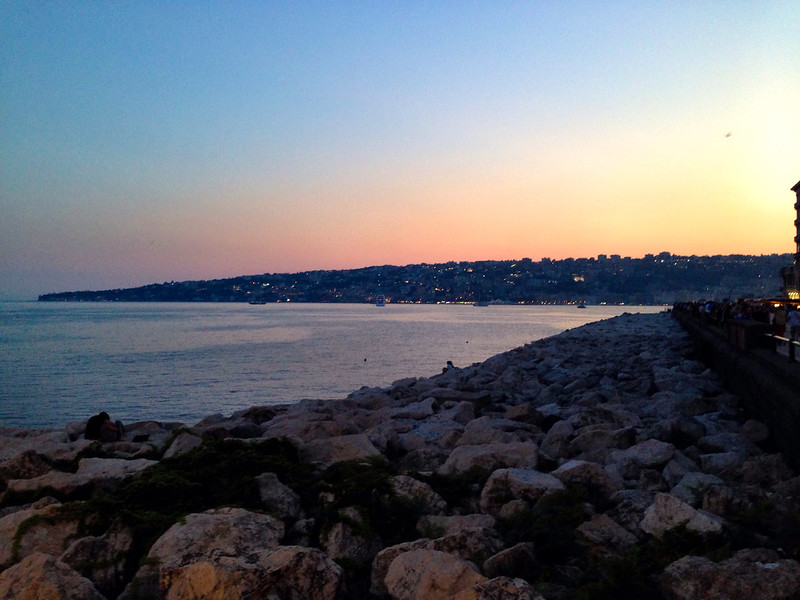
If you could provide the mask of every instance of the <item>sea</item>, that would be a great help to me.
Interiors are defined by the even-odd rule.
[[[654,306],[588,306],[492,305],[488,306],[387,304],[381,307],[365,304],[123,303],[66,303],[0,302],[0,427],[57,428],[104,410],[123,422],[151,420],[192,424],[213,413],[226,415],[252,406],[293,403],[303,399],[338,399],[362,387],[386,387],[405,377],[428,377],[439,374],[449,359],[459,368],[562,331],[625,313],[650,313],[665,310]]]

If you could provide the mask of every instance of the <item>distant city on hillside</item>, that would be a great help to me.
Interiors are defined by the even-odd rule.
[[[604,255],[594,258],[486,261],[412,264],[405,266],[376,266],[347,270],[321,270],[296,273],[266,274],[200,281],[167,282],[125,289],[52,293],[39,296],[39,301],[238,302],[269,303],[278,302],[371,303],[382,297],[388,303],[462,303],[543,304],[564,303],[661,305],[687,300],[779,297],[781,293],[780,269],[792,261],[792,254],[750,255],[682,256],[663,252],[638,258]]]

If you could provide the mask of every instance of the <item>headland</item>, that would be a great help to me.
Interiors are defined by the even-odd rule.
[[[363,388],[338,401],[307,401],[279,407],[254,407],[230,416],[212,415],[191,426],[150,422],[129,423],[125,441],[104,444],[81,439],[83,423],[69,424],[62,430],[0,430],[0,598],[22,597],[47,586],[53,598],[283,598],[321,600],[372,598],[444,600],[622,598],[794,598],[800,596],[800,478],[777,448],[770,431],[701,359],[696,344],[669,312],[622,316],[588,325],[505,352],[480,363],[427,378],[405,378],[385,388]]]

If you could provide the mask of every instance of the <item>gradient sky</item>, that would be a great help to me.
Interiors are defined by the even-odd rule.
[[[45,292],[128,287],[169,280],[207,279],[249,274],[462,260],[587,257],[600,253],[636,256],[664,251],[677,254],[794,253],[794,196],[789,190],[800,178],[800,3],[795,1],[523,2],[490,1],[204,2],[49,2],[5,0],[0,5],[0,299],[32,299]]]

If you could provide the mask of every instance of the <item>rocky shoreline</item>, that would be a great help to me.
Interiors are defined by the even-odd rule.
[[[800,479],[773,448],[766,426],[744,414],[735,395],[723,388],[715,374],[693,358],[692,342],[669,313],[622,316],[581,327],[433,377],[404,379],[387,388],[363,388],[338,401],[305,401],[287,406],[255,407],[227,417],[215,414],[191,427],[147,421],[128,425],[126,441],[102,444],[81,439],[82,422],[59,430],[0,429],[0,598],[79,599],[196,598],[474,600],[617,598],[800,598]]]

